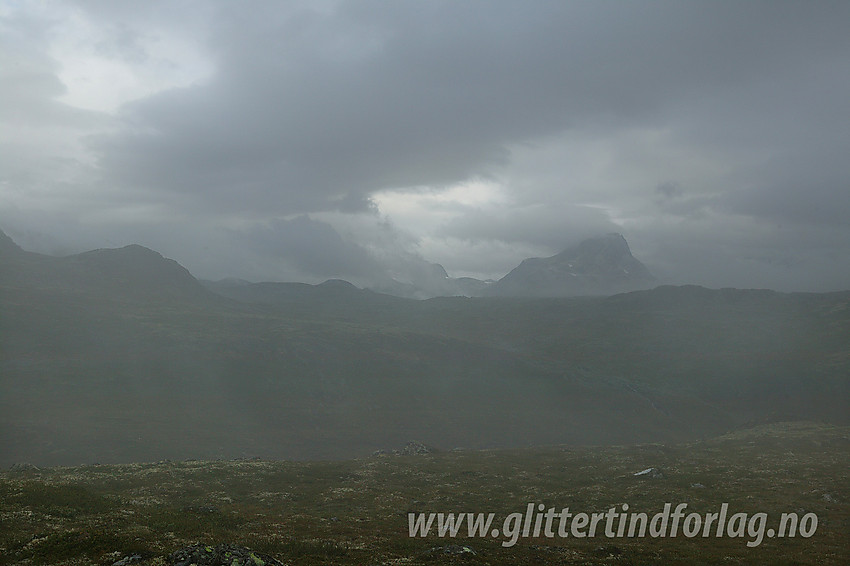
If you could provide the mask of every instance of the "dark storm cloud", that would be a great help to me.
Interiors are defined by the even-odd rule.
[[[367,210],[369,194],[377,189],[457,182],[509,159],[508,145],[595,123],[619,129],[672,119],[667,113],[697,101],[801,67],[845,48],[842,6],[744,3],[530,3],[352,2],[319,9],[311,5],[263,3],[250,6],[223,4],[209,41],[218,71],[210,82],[154,96],[125,108],[126,129],[96,141],[109,182],[194,197],[202,206],[255,210],[272,208],[285,213],[325,210]],[[737,107],[734,100],[721,101],[720,122],[735,122],[738,113],[758,112],[758,108]],[[764,91],[760,96],[785,100],[789,93]]]
[[[845,132],[846,141],[832,139],[829,146],[818,144],[813,148],[801,148],[796,151],[788,151],[773,159],[759,171],[753,186],[728,194],[721,205],[727,209],[764,218],[773,222],[788,223],[832,224],[847,227],[850,223],[850,178],[847,174],[847,152],[850,147],[850,136]]]

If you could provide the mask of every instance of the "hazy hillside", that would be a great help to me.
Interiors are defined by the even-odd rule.
[[[172,259],[165,258],[159,253],[139,245],[131,245],[116,249],[100,249],[78,254],[60,257],[50,256],[23,251],[7,236],[0,231],[0,283],[12,288],[90,295],[94,295],[101,299],[126,299],[197,301],[211,299],[212,295],[182,266]]]
[[[212,284],[215,295],[174,262],[138,246],[61,258],[38,256],[9,260],[5,251],[0,292],[0,466],[23,460],[43,464],[250,456],[300,458],[360,456],[416,439],[442,448],[574,444],[598,444],[695,439],[761,421],[797,419],[846,422],[850,413],[850,293],[800,294],[671,286],[605,298],[527,299],[454,297],[417,301],[382,295],[333,281],[317,286],[290,284]]]

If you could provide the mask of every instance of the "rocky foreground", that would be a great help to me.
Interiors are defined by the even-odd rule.
[[[431,452],[420,447],[380,453],[365,459],[332,462],[230,461],[193,461],[49,468],[22,465],[0,473],[0,564],[131,566],[367,564],[744,564],[847,565],[850,555],[850,428],[804,423],[766,425],[691,444],[579,448],[552,447],[520,450]],[[631,509],[655,513],[667,502],[686,502],[692,511],[711,512],[728,502],[730,512],[767,513],[769,525],[784,512],[817,514],[817,531],[809,538],[766,538],[753,548],[752,537],[583,538],[527,537],[506,548],[503,537],[409,537],[408,512],[494,512],[500,521],[510,513],[524,511],[529,502],[593,513],[628,503]]]

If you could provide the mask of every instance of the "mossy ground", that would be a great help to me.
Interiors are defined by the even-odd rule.
[[[109,564],[131,554],[141,554],[145,564],[165,564],[167,555],[189,544],[240,544],[292,564],[573,564],[710,564],[847,565],[850,558],[850,428],[801,423],[767,425],[688,445],[648,445],[589,448],[539,448],[492,451],[455,451],[413,456],[383,456],[335,462],[195,461],[55,468],[0,472],[0,564]],[[819,517],[817,532],[810,538],[767,538],[756,548],[747,548],[748,538],[542,538],[521,539],[514,547],[502,548],[503,538],[409,538],[407,512],[494,512],[498,525],[508,513],[524,511],[529,502],[591,513],[628,503],[633,511],[656,513],[667,502],[688,504],[688,511],[716,512],[725,501],[732,512],[767,512],[772,526],[783,512],[813,512]],[[429,548],[462,543],[475,550],[475,556],[429,553]],[[662,469],[664,478],[636,478],[633,473],[651,467]]]

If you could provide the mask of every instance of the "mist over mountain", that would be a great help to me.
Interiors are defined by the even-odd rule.
[[[625,239],[621,234],[609,234],[587,239],[549,258],[528,258],[497,282],[480,280],[469,277],[451,278],[440,264],[423,263],[407,283],[394,280],[369,287],[376,291],[408,298],[427,298],[439,296],[470,296],[562,297],[592,295],[607,295],[649,288],[659,283],[642,263],[633,256]]]
[[[454,278],[449,276],[442,265],[435,263],[422,262],[419,269],[413,271],[407,281],[400,281],[396,279],[385,280],[367,287],[377,292],[412,299],[424,299],[442,296],[483,296],[493,281],[483,281],[469,277]]]

